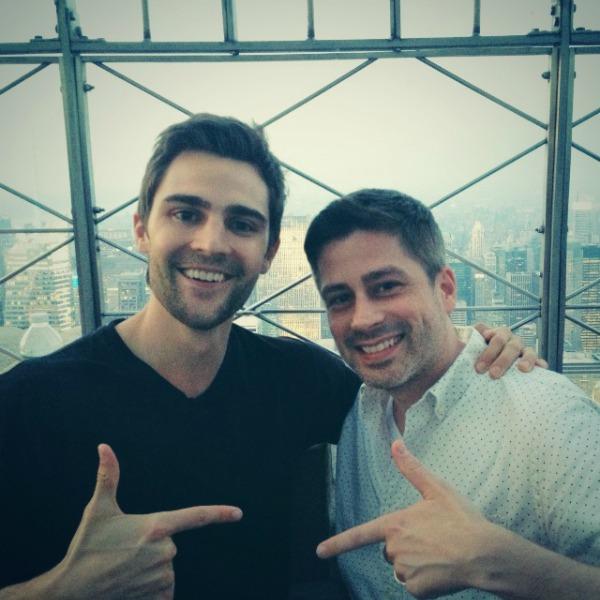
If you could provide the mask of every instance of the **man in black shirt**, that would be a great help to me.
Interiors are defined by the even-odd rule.
[[[0,599],[37,598],[188,598],[233,599],[284,598],[287,591],[291,484],[294,462],[305,449],[319,442],[335,442],[360,381],[335,355],[296,340],[266,338],[233,325],[234,314],[245,302],[259,275],[267,271],[278,247],[284,196],[283,176],[260,133],[236,120],[204,114],[168,128],[160,136],[144,176],[134,228],[138,248],[148,256],[151,297],[145,308],[129,319],[113,323],[50,356],[27,361],[0,378],[0,509],[5,521],[0,552],[0,589]],[[511,363],[520,349],[510,344],[499,365]],[[494,357],[498,343],[488,353]]]

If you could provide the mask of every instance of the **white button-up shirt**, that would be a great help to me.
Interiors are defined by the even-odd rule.
[[[562,375],[536,368],[533,373],[523,374],[514,367],[498,381],[475,372],[474,363],[486,344],[475,330],[464,349],[444,376],[407,411],[403,439],[410,451],[430,469],[475,503],[488,519],[556,552],[586,563],[600,564],[600,407],[584,396],[583,392]],[[419,502],[421,496],[397,470],[390,456],[390,445],[400,434],[393,419],[392,401],[387,392],[363,385],[353,408],[346,419],[337,452],[336,499],[336,527],[340,531]],[[392,567],[383,559],[381,543],[343,554],[339,559],[340,569],[353,598],[363,600],[413,597],[393,580]],[[470,600],[496,597],[486,592],[470,589],[447,597],[453,600]]]

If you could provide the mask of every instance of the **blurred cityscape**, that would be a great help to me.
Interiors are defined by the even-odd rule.
[[[459,286],[458,306],[452,317],[455,324],[464,325],[482,321],[492,326],[510,326],[524,322],[517,331],[527,345],[537,349],[539,320],[533,317],[539,307],[543,253],[543,236],[535,230],[540,226],[539,211],[524,203],[517,209],[504,210],[496,205],[482,202],[468,209],[442,210],[436,214],[446,238],[449,264],[455,271]],[[32,312],[46,312],[51,325],[68,341],[80,335],[76,268],[73,245],[69,243],[0,285],[0,346],[18,354],[18,341],[28,326]],[[283,335],[288,330],[332,348],[333,344],[319,297],[312,280],[308,279],[261,305],[260,309],[271,323],[253,316],[242,316],[238,322],[244,326],[266,335]],[[569,221],[567,276],[567,294],[575,291],[600,278],[600,199],[576,194],[571,206]],[[105,313],[116,316],[134,313],[145,304],[149,292],[145,280],[146,268],[144,263],[105,243],[100,243],[99,250]],[[269,274],[261,278],[247,306],[277,293],[310,272],[303,251],[303,241],[311,216],[288,216],[283,219],[280,250]],[[5,234],[0,236],[0,278],[15,271],[64,241],[60,235]],[[600,336],[567,320],[565,334],[565,361],[566,365],[600,363]],[[600,328],[600,283],[579,293],[573,301],[579,307],[567,313],[594,328]],[[599,372],[576,372],[569,377],[600,402]],[[131,228],[104,228],[101,235],[109,241],[134,251]],[[10,357],[0,354],[0,372],[15,363]],[[0,229],[10,229],[13,225],[9,219],[0,217]],[[453,253],[464,257],[470,264],[455,258]],[[580,305],[593,305],[597,308],[585,308]]]

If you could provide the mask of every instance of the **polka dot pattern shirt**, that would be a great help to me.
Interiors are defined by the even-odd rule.
[[[587,563],[600,565],[600,409],[564,376],[541,369],[525,375],[514,367],[498,381],[476,373],[473,366],[485,343],[475,330],[467,345],[446,374],[407,412],[404,440],[408,448],[432,471],[443,478],[475,503],[488,519],[556,552]],[[353,408],[346,419],[338,448],[335,498],[337,531],[343,530],[418,502],[420,495],[398,472],[390,456],[391,441],[401,436],[393,420],[390,397],[386,392],[363,385]],[[349,552],[339,558],[340,569],[353,599],[371,600],[414,598],[393,580],[391,566],[383,559],[381,543]],[[446,597],[455,600],[471,600],[496,597],[486,592],[469,589]]]

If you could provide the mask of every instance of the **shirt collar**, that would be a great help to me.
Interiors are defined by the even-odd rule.
[[[424,397],[431,396],[434,402],[436,418],[443,420],[456,402],[461,398],[471,383],[473,378],[475,361],[486,346],[486,342],[477,330],[473,330],[466,345],[456,359],[444,374],[426,393]]]

